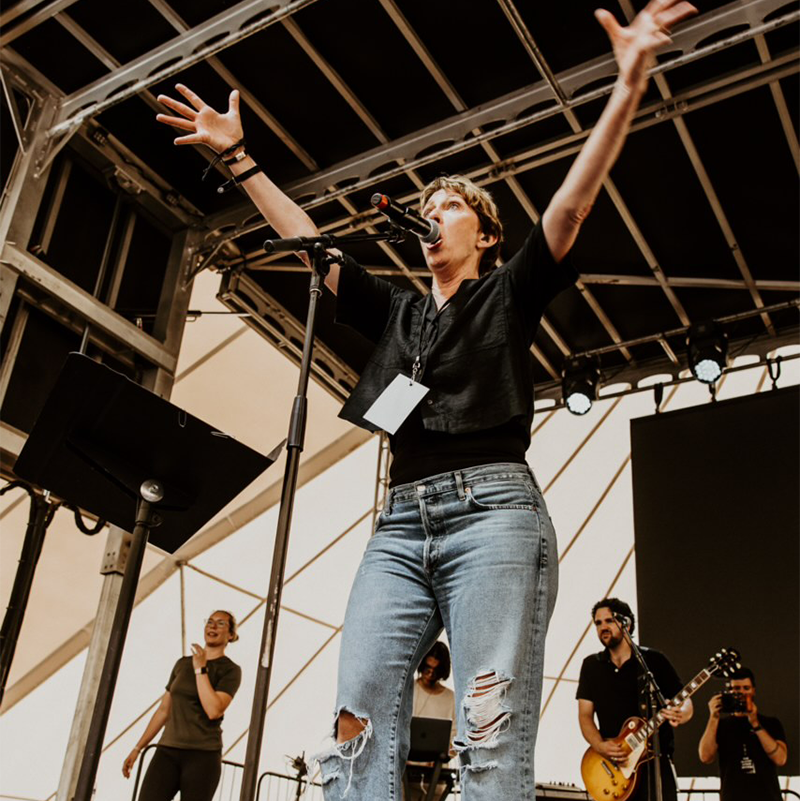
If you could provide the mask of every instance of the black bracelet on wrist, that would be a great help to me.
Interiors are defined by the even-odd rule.
[[[763,730],[763,726],[759,725],[755,727],[752,727],[751,725],[751,731],[755,733]]]
[[[212,160],[203,171],[201,180],[205,180],[210,172],[220,161],[224,161],[224,159],[234,153],[237,149],[246,145],[245,139],[243,138],[238,141],[220,153],[216,154]]]
[[[217,188],[217,193],[224,193],[231,190],[234,186],[238,186],[247,180],[260,172],[263,172],[263,168],[257,165],[236,176],[235,175]]]
[[[223,164],[229,167],[241,161],[247,157],[247,153],[245,149],[242,149],[242,151],[234,156],[228,159],[223,159]]]

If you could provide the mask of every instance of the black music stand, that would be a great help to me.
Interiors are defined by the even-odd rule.
[[[117,676],[149,532],[154,545],[172,553],[276,460],[283,444],[265,457],[109,368],[81,354],[71,353],[13,469],[16,474],[65,500],[133,534],[117,603],[75,796],[76,801],[90,801]]]

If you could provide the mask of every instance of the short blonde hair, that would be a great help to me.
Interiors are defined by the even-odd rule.
[[[503,240],[503,230],[497,206],[490,193],[485,189],[480,187],[468,178],[458,175],[436,177],[422,189],[420,196],[420,208],[422,209],[434,193],[440,190],[453,192],[461,196],[477,215],[482,233],[497,236],[497,242],[483,253],[478,272],[483,275],[495,268]]]

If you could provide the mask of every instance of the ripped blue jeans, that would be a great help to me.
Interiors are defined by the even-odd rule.
[[[527,465],[492,464],[439,475],[393,488],[363,557],[349,599],[341,645],[336,716],[347,711],[365,728],[355,737],[318,755],[326,800],[402,801],[402,775],[408,751],[415,668],[445,628],[451,646],[458,720],[456,741],[464,801],[534,800],[534,751],[541,700],[544,641],[557,590],[557,552],[555,536],[540,490]]]

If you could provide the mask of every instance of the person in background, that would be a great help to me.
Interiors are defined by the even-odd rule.
[[[709,701],[709,718],[698,748],[700,761],[710,765],[718,756],[721,782],[721,801],[781,801],[782,797],[776,768],[787,764],[788,752],[783,726],[778,719],[760,713],[755,702],[756,684],[753,672],[748,668],[740,668],[730,679],[730,691],[738,701],[738,710],[729,714],[722,713],[722,693],[716,694]]]
[[[587,657],[582,664],[577,692],[579,723],[584,738],[594,750],[612,761],[624,759],[626,754],[621,745],[613,740],[620,734],[624,722],[631,717],[648,717],[642,669],[615,618],[617,614],[629,619],[629,634],[635,631],[635,617],[629,605],[616,598],[605,598],[593,606],[592,616],[597,635],[605,649]],[[665,655],[656,650],[639,646],[644,659],[664,697],[669,700],[679,693],[683,685],[674,668]],[[674,739],[670,726],[662,726],[660,731],[662,798],[666,801],[678,801],[674,769],[671,759],[674,748]],[[693,715],[692,699],[686,699],[681,706],[661,709],[661,713],[673,727],[687,723]],[[649,798],[650,762],[641,764],[637,787],[627,801],[642,801]]]
[[[221,773],[223,716],[241,684],[241,668],[224,654],[228,644],[238,639],[235,617],[230,612],[219,610],[212,613],[205,623],[204,632],[205,645],[192,644],[192,656],[182,657],[174,665],[161,701],[138,742],[123,763],[122,773],[128,779],[141,752],[163,728],[163,733],[145,775],[137,801],[171,801],[180,791],[180,797],[189,801],[212,801]]]

